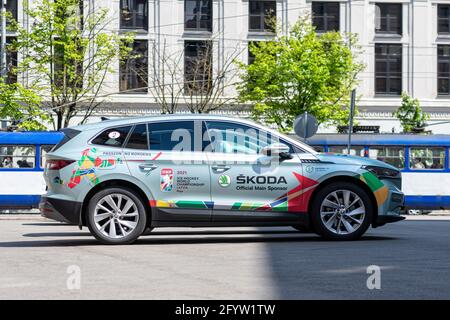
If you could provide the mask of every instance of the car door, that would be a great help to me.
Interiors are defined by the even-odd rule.
[[[297,221],[299,217],[298,212],[304,211],[301,195],[302,189],[302,167],[300,159],[294,151],[294,147],[261,129],[237,122],[225,121],[206,121],[206,132],[210,145],[205,147],[208,160],[211,179],[211,198],[214,204],[213,215],[213,221],[234,221],[239,222],[262,221]],[[282,160],[278,157],[274,157],[261,154],[261,149],[275,143],[286,143],[290,149],[291,158]]]
[[[196,148],[194,141],[196,121],[160,121],[137,125],[127,142],[124,149],[124,156],[127,160],[131,174],[145,183],[151,191],[153,199],[149,202],[154,209],[152,221],[211,221],[212,207],[210,195],[210,177],[205,155],[200,147]],[[147,135],[149,141],[144,150],[143,141],[147,142]],[[197,136],[201,137],[201,123],[198,122],[200,132]]]

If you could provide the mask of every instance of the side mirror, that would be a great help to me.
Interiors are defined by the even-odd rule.
[[[277,143],[275,144],[271,144],[261,149],[260,153],[266,156],[273,157],[277,157],[277,156],[281,158],[290,159],[292,158],[292,155],[290,154],[290,150],[289,146],[286,145],[281,143]]]

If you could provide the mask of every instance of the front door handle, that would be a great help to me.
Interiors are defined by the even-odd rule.
[[[212,170],[217,173],[222,173],[230,169],[230,166],[222,165],[214,165],[213,167],[212,165]]]
[[[145,172],[149,172],[154,170],[159,166],[157,166],[154,164],[140,164],[139,167],[140,170]]]

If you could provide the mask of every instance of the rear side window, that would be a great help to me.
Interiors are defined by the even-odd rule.
[[[410,168],[418,170],[423,169],[443,169],[445,162],[445,149],[438,147],[414,147],[410,149]]]
[[[194,121],[178,121],[176,122],[168,122],[148,123],[150,143],[149,150],[171,151],[194,151]]]
[[[350,149],[350,155],[355,156],[365,157],[365,151],[364,146],[352,146]],[[348,154],[348,150],[347,146],[329,146],[328,151],[328,152],[333,153],[344,154]]]
[[[148,150],[147,129],[147,125],[145,124],[140,124],[135,126],[131,134],[125,147],[127,148],[134,149],[139,149]]]
[[[399,169],[403,169],[405,161],[405,147],[385,146],[378,146],[376,147],[369,147],[369,156],[370,158],[379,160],[394,166]]]
[[[47,153],[49,153],[52,149],[55,146],[53,145],[41,145],[40,150],[40,168],[45,168],[45,165]]]
[[[9,146],[2,145],[0,148],[0,168],[5,169],[30,168],[35,168],[35,153],[36,151],[35,146],[22,146],[7,145]]]
[[[101,133],[95,138],[92,141],[93,144],[100,145],[115,147],[122,147],[123,144],[126,139],[126,138],[132,127],[133,126],[123,126],[125,127],[121,127],[111,128],[107,129]]]

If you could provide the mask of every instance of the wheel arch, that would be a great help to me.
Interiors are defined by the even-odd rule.
[[[370,199],[373,206],[373,214],[371,223],[373,224],[377,219],[378,215],[378,205],[375,196],[373,192],[369,187],[369,186],[359,179],[356,178],[356,177],[344,175],[340,175],[334,176],[328,178],[323,181],[316,187],[311,195],[310,200],[308,204],[308,213],[311,214],[312,206],[315,198],[318,192],[327,185],[331,183],[338,182],[347,182],[355,184],[364,189],[367,193]],[[308,220],[311,221],[311,219]]]
[[[110,179],[102,182],[94,186],[86,195],[83,200],[80,215],[80,226],[87,226],[87,209],[90,199],[99,191],[105,188],[110,187],[121,187],[129,189],[135,192],[141,199],[143,201],[147,216],[147,225],[150,226],[151,224],[151,208],[149,204],[150,199],[141,187],[131,182],[126,180],[116,179]]]

